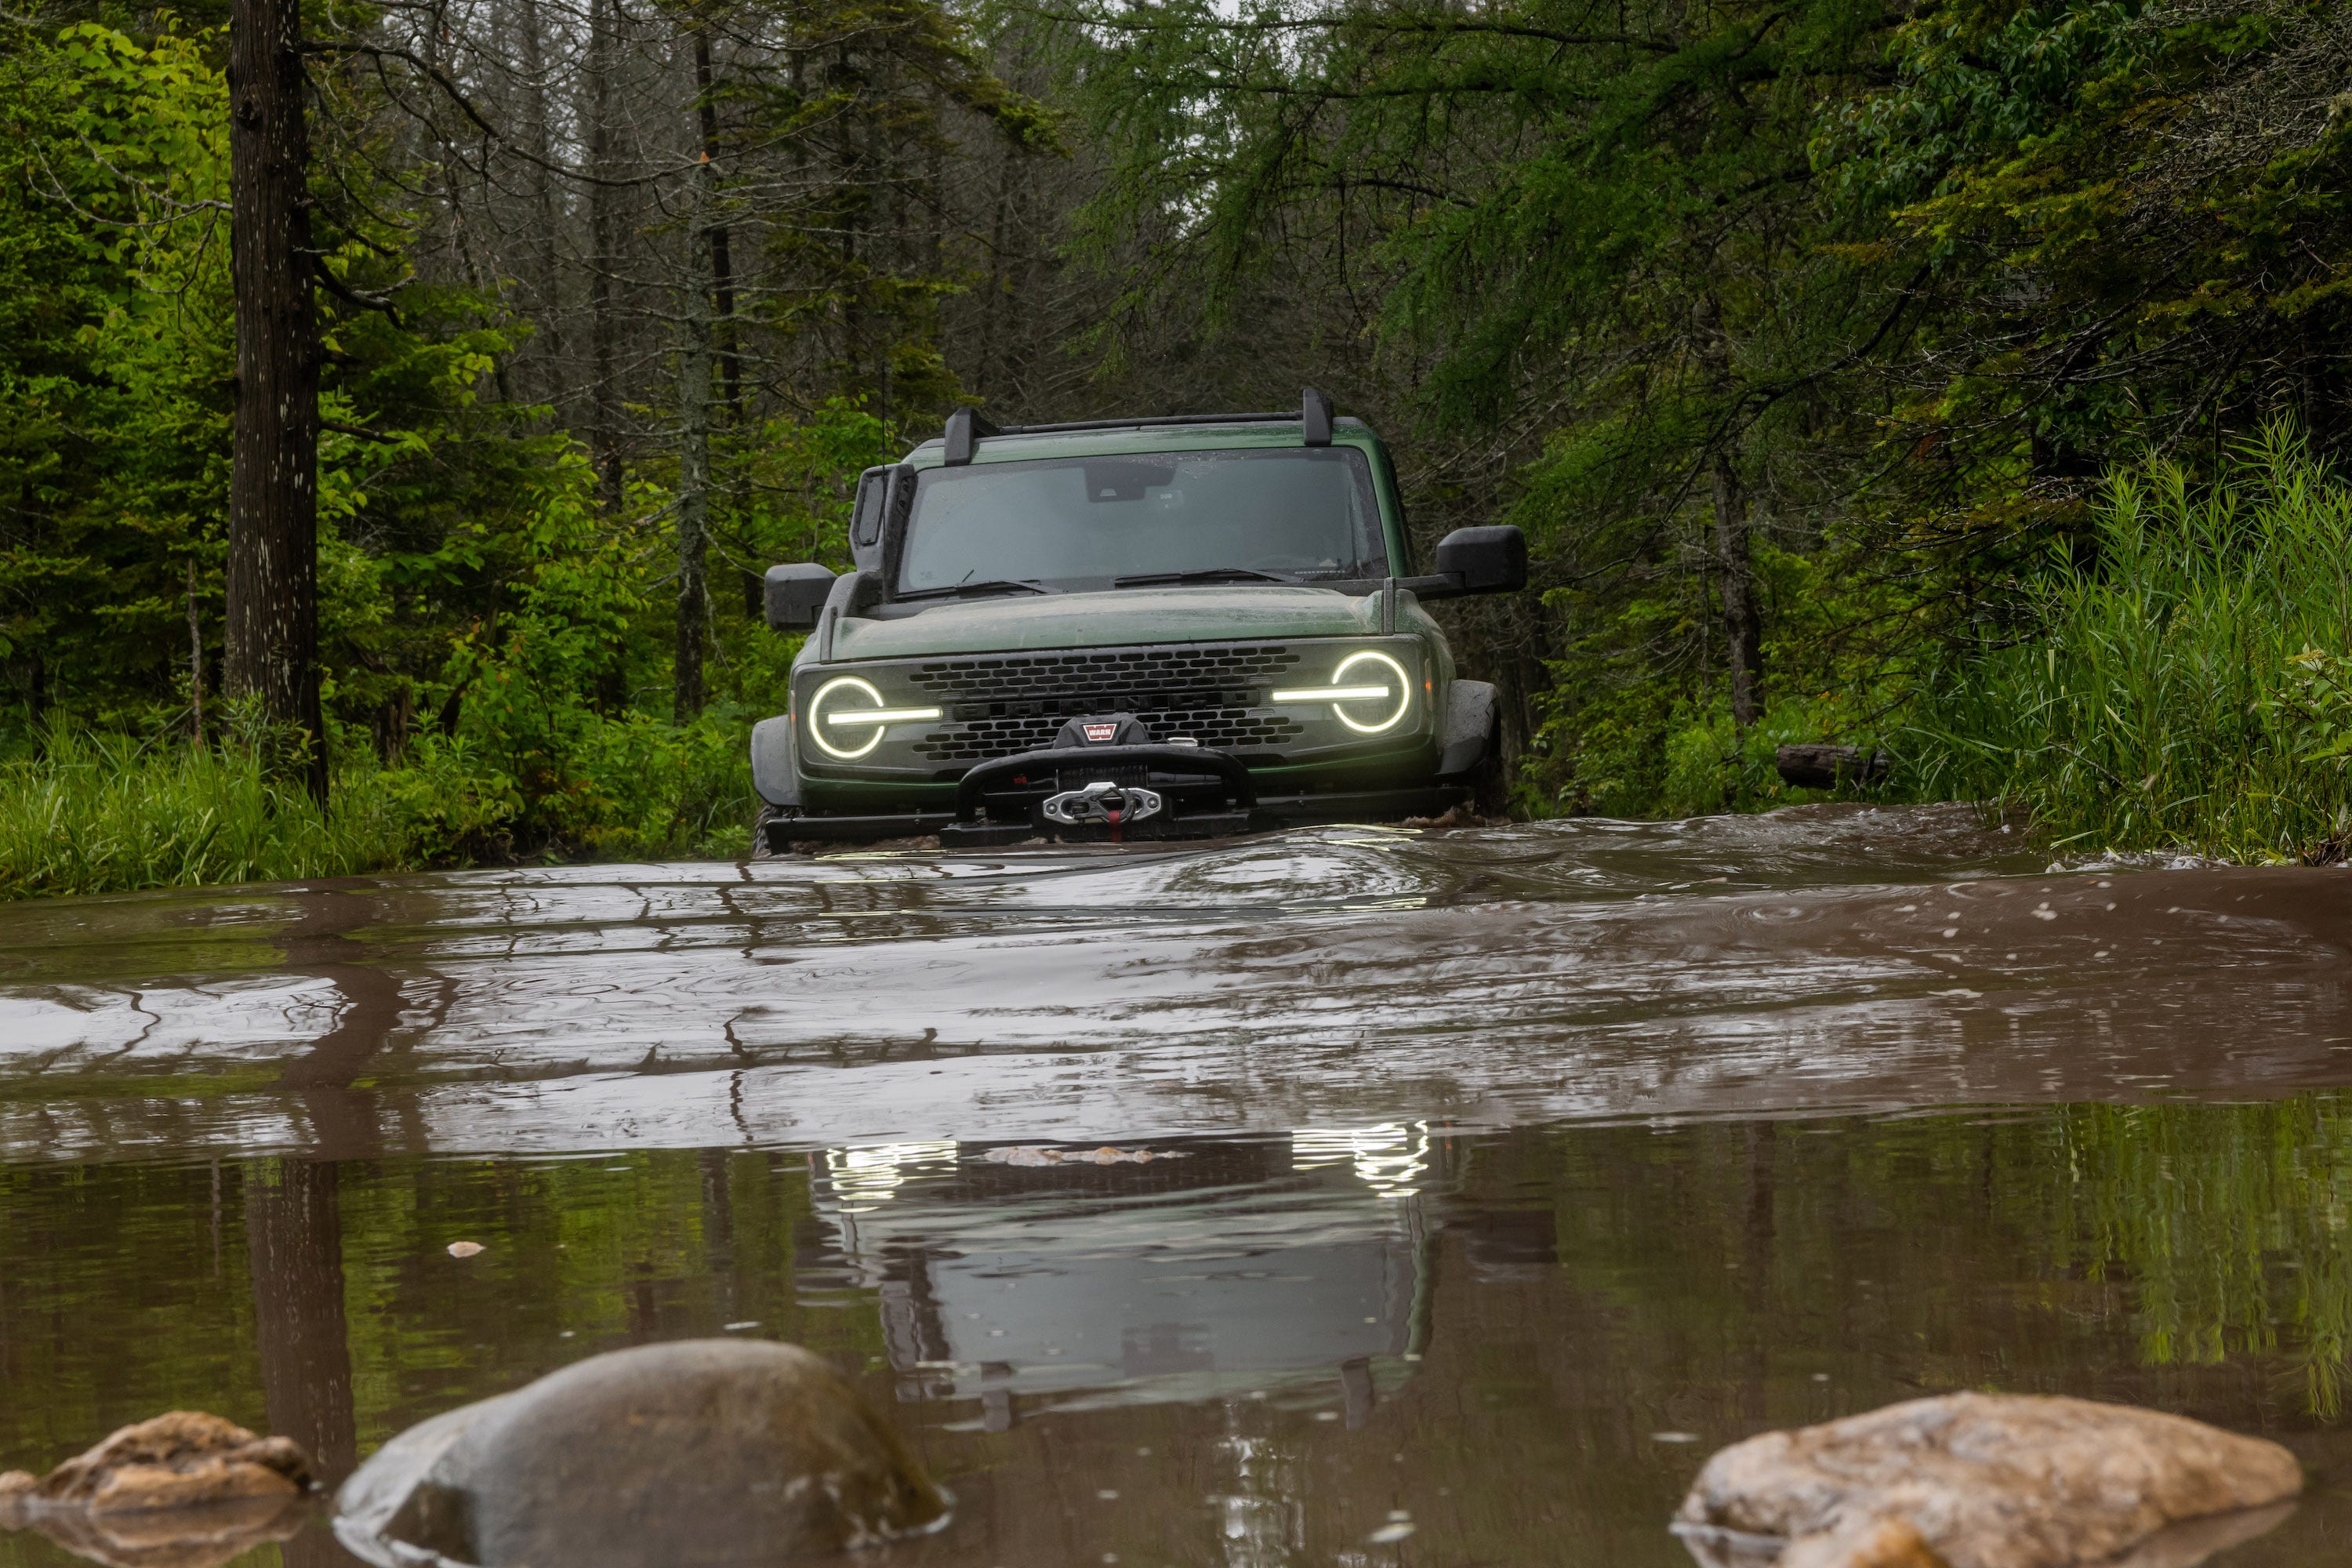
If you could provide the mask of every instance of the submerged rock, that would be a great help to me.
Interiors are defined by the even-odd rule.
[[[284,1539],[300,1528],[307,1516],[301,1500],[315,1485],[312,1463],[298,1446],[284,1437],[263,1437],[220,1417],[196,1412],[174,1412],[122,1429],[39,1479],[21,1470],[0,1474],[0,1528],[34,1528],[68,1550],[115,1568],[212,1568],[265,1542]]]
[[[2105,1562],[2141,1547],[2148,1563],[2186,1564],[2275,1522],[2277,1516],[2242,1514],[2296,1496],[2303,1483],[2298,1461],[2283,1447],[2161,1413],[2073,1398],[1962,1394],[1913,1401],[1821,1426],[1760,1435],[1712,1456],[1685,1499],[1675,1526],[1703,1564],[1778,1563],[1783,1568],[2052,1568]],[[2203,1521],[2198,1528],[2168,1531],[2181,1521]]]
[[[800,1348],[760,1342],[698,1341],[635,1348],[590,1358],[508,1394],[451,1411],[403,1433],[368,1460],[341,1490],[336,1530],[347,1546],[375,1563],[410,1568],[426,1552],[446,1563],[507,1568],[559,1563],[576,1568],[660,1562],[677,1568],[814,1558],[926,1531],[944,1521],[948,1500],[922,1472],[890,1426],[824,1360]]]

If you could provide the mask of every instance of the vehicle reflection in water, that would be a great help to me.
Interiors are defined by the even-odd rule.
[[[2344,1266],[2343,1194],[2352,1190],[2352,1091],[2316,1091],[2263,1104],[2032,1107],[1764,1121],[1467,1130],[1401,1121],[1255,1137],[1119,1139],[1188,1157],[1140,1163],[1012,1166],[993,1143],[604,1152],[563,1159],[53,1163],[0,1170],[0,1464],[44,1469],[124,1422],[189,1405],[303,1434],[328,1454],[364,1456],[413,1423],[605,1350],[665,1339],[746,1333],[809,1345],[861,1383],[960,1500],[941,1536],[858,1561],[866,1568],[1094,1568],[1108,1555],[1158,1568],[1452,1568],[1477,1563],[1688,1568],[1664,1521],[1706,1452],[1738,1437],[1955,1387],[2063,1393],[2155,1405],[2288,1442],[2315,1479],[2290,1521],[2212,1568],[2286,1568],[2335,1560],[2351,1523],[2352,1270]],[[0,1534],[0,1568],[62,1568],[68,1559],[34,1536]],[[344,1562],[331,1536],[306,1532],[281,1557],[320,1568]]]
[[[828,1151],[816,1162],[814,1207],[837,1238],[833,1257],[804,1261],[800,1277],[810,1289],[867,1289],[877,1293],[885,1343],[902,1400],[979,1400],[982,1429],[1005,1430],[1022,1411],[1235,1397],[1320,1403],[1337,1390],[1347,1424],[1358,1426],[1423,1349],[1427,1223],[1414,1182],[1428,1167],[1429,1132],[1417,1123],[1300,1131],[1285,1139],[1166,1141],[1100,1164],[1090,1149],[1048,1152],[936,1142]]]

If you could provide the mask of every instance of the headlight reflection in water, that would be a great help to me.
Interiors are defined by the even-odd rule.
[[[1419,1192],[1418,1182],[1428,1169],[1429,1136],[1425,1121],[1379,1124],[1359,1128],[1300,1128],[1291,1132],[1293,1169],[1305,1170],[1345,1162],[1351,1163],[1357,1177],[1383,1197],[1404,1198]]]

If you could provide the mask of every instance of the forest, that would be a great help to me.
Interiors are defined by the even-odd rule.
[[[1779,780],[1775,747],[1826,740],[1886,752],[1882,798],[1968,798],[2021,814],[2061,851],[2162,850],[2325,863],[2352,847],[2352,9],[2309,0],[278,0],[284,37],[255,36],[248,0],[165,10],[66,0],[0,23],[0,897],[515,859],[741,853],[752,808],[743,737],[773,707],[794,646],[761,623],[759,574],[776,561],[841,562],[854,480],[969,403],[1000,423],[1287,406],[1312,383],[1391,442],[1417,541],[1496,521],[1527,531],[1530,590],[1445,613],[1468,671],[1500,686],[1516,815],[1687,816],[1823,798]],[[274,697],[237,654],[230,546],[237,419],[268,385],[315,390],[315,686]],[[237,271],[263,254],[233,190],[237,136],[280,89],[304,138],[278,222],[309,349],[271,368],[239,361]]]

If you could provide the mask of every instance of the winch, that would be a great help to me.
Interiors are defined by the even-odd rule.
[[[1100,824],[1116,829],[1157,816],[1163,808],[1163,798],[1158,792],[1139,785],[1122,784],[1109,781],[1094,781],[1079,788],[1059,792],[1042,802],[1041,811],[1046,820],[1062,826],[1074,826]]]

